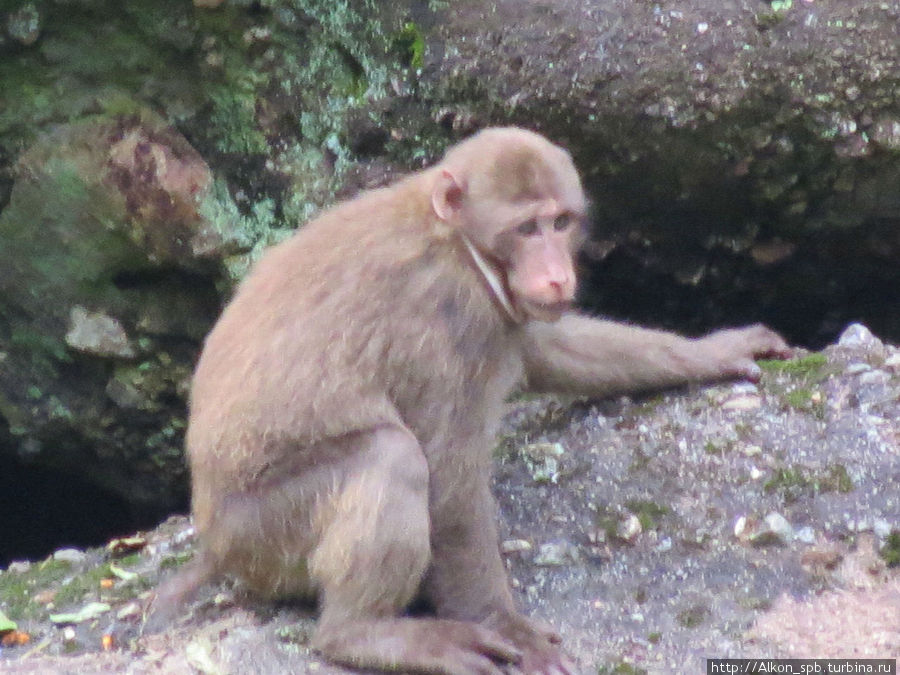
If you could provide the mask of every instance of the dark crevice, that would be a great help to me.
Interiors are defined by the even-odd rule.
[[[581,267],[580,305],[589,312],[642,325],[668,329],[691,335],[698,335],[716,328],[762,322],[781,332],[792,344],[818,350],[834,342],[847,325],[854,322],[863,323],[883,340],[900,342],[900,316],[885,309],[894,305],[900,277],[893,266],[857,260],[851,263],[826,266],[813,252],[807,256],[799,254],[782,263],[762,268],[750,261],[728,253],[710,253],[705,263],[705,272],[695,284],[677,281],[671,272],[660,270],[665,267],[659,254],[621,246],[601,260],[585,261]]]
[[[17,460],[14,456],[1,455],[2,469],[0,473],[0,570],[14,560],[40,560],[59,548],[70,547],[82,548],[103,545],[111,538],[154,526],[162,514],[136,513],[123,498],[80,479],[74,473],[26,465]]]

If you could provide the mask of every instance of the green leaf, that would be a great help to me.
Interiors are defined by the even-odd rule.
[[[51,622],[55,624],[75,624],[84,622],[98,617],[111,609],[109,604],[98,602],[91,602],[78,611],[74,613],[54,614],[49,617]]]
[[[1,610],[0,612],[0,634],[9,632],[17,629],[17,624],[13,621],[8,618]]]

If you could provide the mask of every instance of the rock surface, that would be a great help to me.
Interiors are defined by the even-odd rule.
[[[671,393],[642,400],[593,401],[540,398],[512,403],[496,455],[495,489],[500,509],[502,547],[519,605],[556,626],[584,672],[703,673],[706,657],[893,657],[900,654],[900,491],[900,349],[865,337],[867,329],[855,325],[835,346],[785,362],[766,362],[760,384],[735,383]],[[64,551],[43,562],[17,563],[0,573],[0,610],[30,639],[25,645],[0,647],[0,671],[11,673],[186,673],[347,673],[322,661],[307,647],[315,620],[312,608],[268,605],[248,597],[239,585],[226,581],[206,589],[163,635],[139,635],[147,590],[194,551],[193,530],[185,518],[173,518],[152,532],[79,555]],[[534,468],[535,456],[556,460],[555,481]],[[100,612],[97,618],[75,622],[71,614]],[[753,397],[756,405],[726,405]]]
[[[233,286],[264,245],[283,237],[327,203],[434,160],[447,144],[485,124],[516,123],[539,129],[571,148],[594,201],[593,237],[584,260],[583,304],[593,310],[689,332],[761,319],[805,345],[830,343],[848,321],[864,319],[877,335],[899,340],[900,114],[900,0],[732,1],[530,0],[318,4],[304,0],[121,3],[114,0],[17,0],[0,8],[0,457],[7,481],[18,485],[38,470],[50,473],[53,494],[76,482],[144,522],[187,501],[182,445],[188,379],[199,345]],[[30,496],[12,501],[3,529],[48,503]],[[750,414],[763,403],[749,390],[722,403],[729,411]],[[538,468],[553,480],[560,462],[547,456]],[[622,531],[640,537],[633,520],[624,517]],[[98,500],[68,505],[75,514]],[[879,379],[878,369],[859,377]]]

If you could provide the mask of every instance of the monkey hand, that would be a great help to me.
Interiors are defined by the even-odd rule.
[[[711,375],[713,379],[743,378],[755,382],[760,379],[761,371],[754,359],[767,358],[786,359],[792,357],[792,350],[781,336],[761,324],[756,324],[750,326],[716,331],[698,340],[702,355],[715,370]]]
[[[484,623],[521,651],[523,656],[519,662],[506,666],[505,671],[510,675],[578,675],[578,668],[572,660],[567,657],[559,645],[561,641],[561,636],[548,625],[538,620],[531,619],[516,613],[504,613],[493,614]]]

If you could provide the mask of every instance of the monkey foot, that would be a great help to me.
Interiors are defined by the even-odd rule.
[[[501,636],[519,648],[523,654],[521,660],[506,667],[505,672],[509,675],[578,675],[579,671],[576,665],[563,651],[559,645],[561,638],[550,626],[540,621],[531,619],[518,614],[503,614],[490,617],[485,623]]]
[[[321,626],[312,644],[329,660],[357,668],[375,668],[392,671],[420,672],[441,675],[505,675],[501,664],[517,664],[523,661],[523,653],[513,643],[489,628],[475,623],[436,619],[371,619]],[[554,671],[527,671],[549,675]]]

